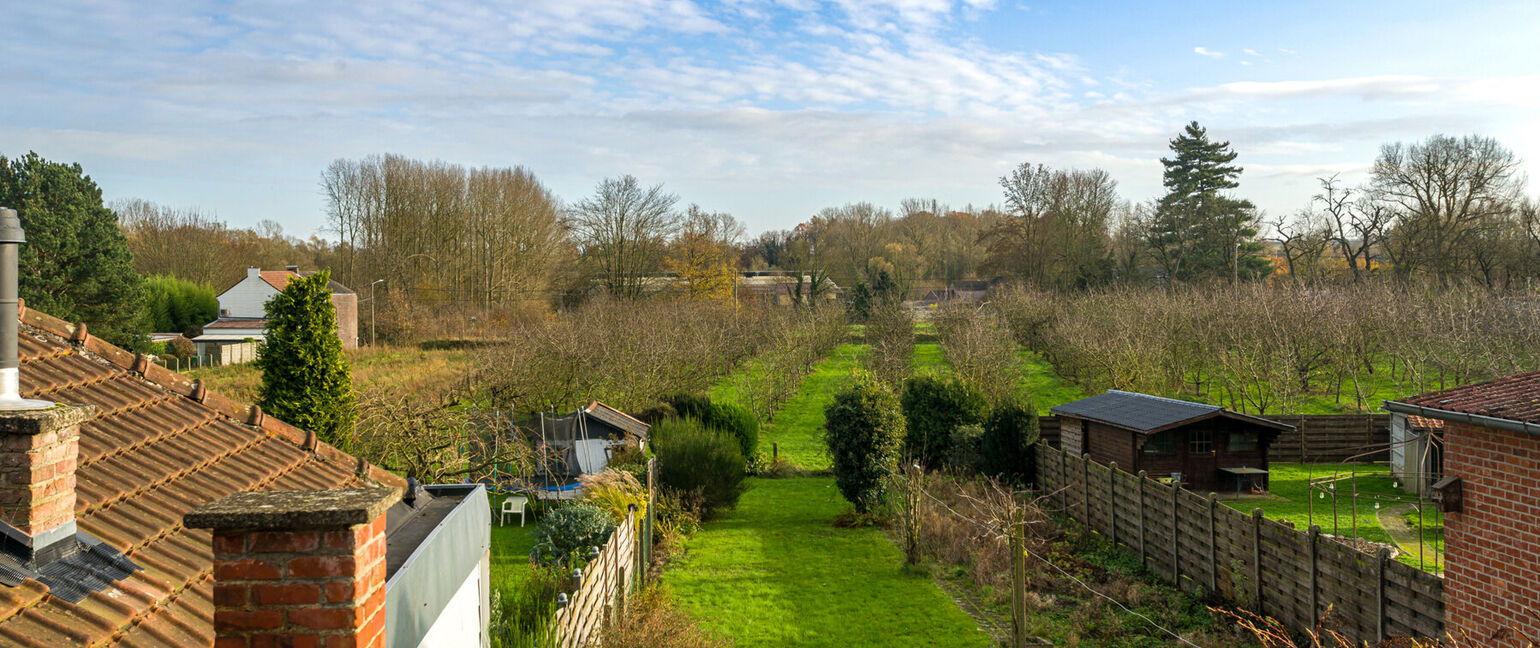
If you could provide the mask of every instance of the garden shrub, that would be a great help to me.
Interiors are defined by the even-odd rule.
[[[593,504],[585,502],[579,502],[556,508],[545,515],[534,533],[536,541],[531,553],[533,562],[544,564],[570,564],[573,554],[584,558],[590,547],[599,547],[606,543],[616,524],[608,512]]]
[[[754,456],[758,442],[758,419],[749,409],[735,403],[713,403],[709,396],[681,393],[670,396],[667,401],[679,418],[698,419],[705,427],[729,434],[738,441],[741,455],[750,461]]]
[[[901,401],[907,432],[904,445],[905,455],[918,461],[927,469],[940,469],[950,457],[954,430],[959,426],[982,423],[987,412],[988,404],[983,392],[952,376],[922,375],[905,380]]]
[[[948,451],[947,468],[962,474],[973,474],[981,471],[982,461],[982,452],[981,441],[984,434],[983,426],[977,424],[968,424],[958,426],[953,429]]]
[[[285,289],[266,303],[267,332],[253,364],[262,374],[259,403],[264,413],[302,428],[315,431],[321,441],[343,446],[355,417],[355,401],[350,366],[337,333],[337,310],[331,301],[330,272],[320,271],[308,276],[292,278]]]
[[[672,419],[653,427],[653,445],[657,460],[657,477],[663,486],[674,490],[682,497],[693,498],[703,517],[734,507],[745,488],[746,464],[738,440],[722,432],[707,428],[697,419]]]
[[[984,423],[982,436],[980,440],[981,470],[984,474],[1018,485],[1028,484],[1035,480],[1035,458],[1033,447],[1040,437],[1039,423],[1036,411],[1031,405],[1017,402],[1006,402],[995,408]]]
[[[835,394],[833,401],[825,410],[826,419],[824,439],[830,453],[836,484],[844,496],[861,513],[871,512],[879,503],[884,489],[885,479],[896,464],[900,445],[905,429],[905,422],[900,410],[898,398],[869,375],[861,374],[851,386]]]
[[[607,468],[630,474],[645,489],[647,480],[647,455],[636,446],[627,444],[612,450]]]

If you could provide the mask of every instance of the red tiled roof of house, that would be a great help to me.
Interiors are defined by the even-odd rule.
[[[290,280],[299,274],[286,270],[279,271],[260,271],[259,274],[263,280],[278,290],[283,291],[287,286]]]
[[[209,531],[183,528],[182,515],[203,504],[239,491],[325,489],[372,483],[403,487],[402,479],[314,439],[314,435],[262,414],[259,409],[207,391],[199,383],[87,334],[85,328],[24,308],[19,338],[21,391],[25,397],[97,406],[96,416],[80,426],[76,513],[78,528],[126,554],[143,569],[74,604],[55,597],[40,583],[31,579],[16,587],[0,587],[0,646],[117,645],[176,646],[212,644],[212,559]]]
[[[1416,430],[1439,430],[1444,428],[1444,421],[1434,418],[1412,415],[1408,415],[1407,420],[1410,428]]]
[[[1484,382],[1431,392],[1400,400],[1402,403],[1440,410],[1532,423],[1540,423],[1540,370]]]

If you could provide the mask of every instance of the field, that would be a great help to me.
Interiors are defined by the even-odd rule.
[[[345,354],[351,364],[354,389],[360,393],[375,391],[398,393],[405,391],[431,391],[441,389],[467,379],[473,368],[475,351],[462,349],[448,350],[422,350],[415,347],[381,346],[350,351]],[[188,378],[202,379],[209,390],[245,402],[258,401],[261,374],[253,364],[247,363],[188,371]]]

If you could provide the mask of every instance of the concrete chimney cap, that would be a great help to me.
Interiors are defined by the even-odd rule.
[[[21,226],[17,212],[13,209],[7,208],[0,208],[0,244],[11,243],[21,244],[25,242],[24,233]]]

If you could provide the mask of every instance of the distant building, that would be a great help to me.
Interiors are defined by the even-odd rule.
[[[266,327],[265,312],[266,303],[287,287],[290,280],[310,274],[300,272],[298,266],[291,265],[280,271],[266,271],[253,267],[249,268],[245,278],[219,295],[219,319],[204,326],[204,333],[193,339],[199,354],[220,357],[220,365],[248,361],[255,358],[255,343],[264,340]],[[336,281],[329,281],[338,324],[338,336],[346,350],[358,347],[357,294]]]
[[[1266,487],[1269,446],[1280,432],[1294,430],[1293,426],[1230,411],[1216,406],[1109,389],[1106,393],[1053,407],[1050,411],[1060,417],[1060,443],[1064,450],[1077,455],[1089,454],[1093,460],[1104,463],[1116,462],[1119,468],[1131,472],[1145,471],[1150,478],[1176,477],[1187,488],[1198,492],[1244,490]]]

